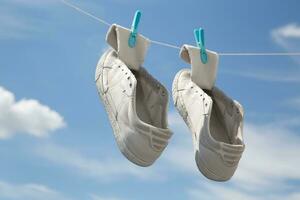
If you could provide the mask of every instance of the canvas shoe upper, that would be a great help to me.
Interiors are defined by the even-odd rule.
[[[137,71],[129,69],[127,65],[119,59],[116,51],[112,50],[108,50],[101,58],[97,66],[95,79],[99,95],[104,104],[109,117],[118,146],[122,153],[132,162],[141,166],[149,166],[158,158],[167,145],[172,133],[168,128],[167,121],[168,93],[164,86],[156,80],[141,66]]]
[[[216,87],[213,87],[212,90],[203,90],[191,80],[191,70],[185,69],[178,72],[174,80],[172,90],[174,103],[180,114],[183,118],[192,133],[195,153],[195,158],[198,168],[207,178],[218,181],[224,181],[230,179],[234,173],[237,167],[245,146],[243,140],[242,129],[243,131],[243,110],[241,105],[237,101],[232,100]]]

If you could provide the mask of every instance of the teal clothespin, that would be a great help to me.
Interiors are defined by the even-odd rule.
[[[200,57],[203,64],[206,64],[208,60],[208,58],[205,46],[204,37],[204,29],[200,28],[199,29],[195,29],[194,32],[195,37],[197,45],[200,49]]]
[[[130,47],[132,48],[136,46],[136,42],[137,32],[138,25],[141,17],[141,12],[138,10],[137,10],[134,17],[131,29],[131,31],[128,41],[129,48]]]

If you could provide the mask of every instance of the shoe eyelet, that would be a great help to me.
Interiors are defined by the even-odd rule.
[[[131,79],[129,78],[131,77],[127,77],[127,80]]]
[[[132,83],[130,83],[129,86],[132,87]]]

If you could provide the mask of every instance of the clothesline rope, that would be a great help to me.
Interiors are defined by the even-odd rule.
[[[68,2],[69,1],[61,0],[62,3],[69,7],[74,9],[83,14],[88,16],[97,21],[109,27],[111,26],[111,24],[104,20],[84,10],[75,5]]]
[[[227,53],[223,52],[225,53],[217,53],[221,56],[300,56],[300,52],[249,52],[245,53],[241,52],[231,52]],[[107,21],[96,16],[91,13],[86,11],[75,5],[65,0],[61,0],[62,3],[71,8],[74,9],[80,13],[85,15],[109,27],[111,26],[111,24],[107,22]],[[158,45],[167,47],[175,49],[180,49],[180,47],[169,43],[157,41],[155,40],[151,40],[150,39],[151,43]]]

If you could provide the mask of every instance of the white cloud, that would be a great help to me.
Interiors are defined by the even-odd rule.
[[[299,56],[289,56],[286,58],[294,60],[296,64],[290,64],[286,66],[282,64],[278,66],[271,65],[265,64],[261,66],[257,67],[253,66],[245,66],[243,70],[235,70],[237,69],[227,70],[223,71],[224,73],[238,76],[243,77],[251,78],[263,81],[273,82],[294,83],[300,83],[300,71],[299,67],[300,61]],[[272,39],[279,47],[283,49],[287,52],[300,52],[300,25],[295,23],[291,23],[271,30],[270,35]],[[275,57],[267,57],[276,62]],[[280,59],[284,59],[287,57],[280,57]],[[267,69],[268,65],[272,69]]]
[[[263,188],[265,189],[275,187],[278,185],[287,185],[285,182],[289,180],[300,180],[300,172],[297,166],[300,161],[300,159],[298,155],[300,151],[300,137],[288,128],[283,126],[280,126],[278,122],[265,125],[259,125],[247,124],[245,128],[245,139],[247,146],[245,154],[241,161],[239,168],[234,179],[236,181],[241,185],[241,183],[247,184],[248,188]]]
[[[43,137],[48,135],[52,131],[62,128],[65,124],[63,118],[56,112],[52,110],[48,107],[39,103],[37,100],[29,99],[23,99],[19,101],[15,100],[14,94],[6,90],[2,87],[0,87],[0,139],[5,139],[11,137],[17,133],[25,133],[34,136],[39,137]]]
[[[300,181],[300,173],[299,166],[300,160],[299,156],[300,150],[300,137],[289,128],[290,123],[284,121],[261,125],[246,123],[244,132],[246,148],[237,170],[232,179],[227,183],[217,183],[201,181],[201,183],[194,188],[187,189],[188,193],[192,199],[225,199],[279,199],[285,194],[288,199],[297,199],[300,194],[296,192],[297,190],[296,186],[288,182],[293,180]],[[177,114],[171,113],[171,122],[172,128],[178,132],[179,138],[177,138],[175,145],[171,146],[165,159],[170,162],[169,166],[172,166],[173,170],[177,169],[178,172],[182,172],[186,175],[195,176],[197,168],[194,159],[193,147],[191,141],[188,142],[184,137],[192,137],[186,134],[186,130],[181,128],[186,126],[182,120],[176,118]],[[182,135],[180,131],[184,132]]]
[[[279,44],[285,47],[287,47],[287,40],[294,39],[300,39],[300,25],[299,25],[296,23],[291,23],[286,25],[285,25],[281,27],[277,28],[273,30],[272,30],[271,34],[274,40]]]
[[[276,28],[271,31],[271,36],[274,42],[284,49],[289,52],[299,52],[300,50],[299,45],[300,47],[300,25],[296,23],[290,23],[283,26]],[[291,57],[296,63],[300,64],[300,60],[298,56],[291,56]],[[298,71],[292,71],[291,74],[297,75],[299,76],[299,68]]]
[[[82,176],[94,179],[98,181],[105,182],[109,182],[118,180],[123,179],[127,177],[135,177],[140,179],[151,180],[162,180],[163,176],[157,173],[153,167],[149,168],[145,168],[139,167],[131,163],[124,158],[122,160],[117,159],[107,158],[102,158],[104,157],[98,159],[94,158],[89,158],[88,156],[84,155],[77,151],[60,146],[51,144],[47,144],[39,147],[36,152],[39,156],[49,161],[72,170]]]
[[[40,199],[47,200],[68,200],[70,199],[66,197],[59,192],[48,187],[43,185],[37,184],[22,184],[20,185],[8,183],[9,182],[0,181],[0,199],[11,200],[25,200],[23,199],[32,200],[42,200]]]
[[[112,197],[106,197],[100,196],[93,194],[90,195],[91,200],[122,200],[120,198]]]
[[[298,71],[282,70],[283,68],[279,70],[275,70],[275,68],[274,66],[274,70],[255,70],[253,66],[250,72],[250,70],[236,71],[238,70],[230,70],[222,71],[226,74],[243,77],[255,79],[262,81],[273,82],[292,83],[299,83],[300,81],[300,77]]]
[[[253,200],[258,199],[253,197],[255,195],[249,195],[242,192],[238,190],[233,189],[229,187],[223,186],[219,184],[215,184],[211,183],[210,184],[206,183],[199,183],[195,185],[197,186],[187,190],[188,196],[189,194],[190,199],[199,199],[212,200],[216,199],[221,200],[230,200],[234,199],[249,200]]]
[[[296,190],[289,193],[281,193],[280,191],[266,192],[262,191],[264,190],[262,187],[260,191],[254,191],[250,192],[237,188],[230,186],[232,185],[227,185],[223,183],[214,183],[212,182],[208,183],[204,183],[203,182],[196,184],[195,187],[188,189],[187,191],[189,198],[193,200],[195,199],[216,200],[214,199],[223,200],[230,200],[234,199],[249,200],[279,200],[283,199],[292,200],[298,200],[300,196],[300,192]]]

